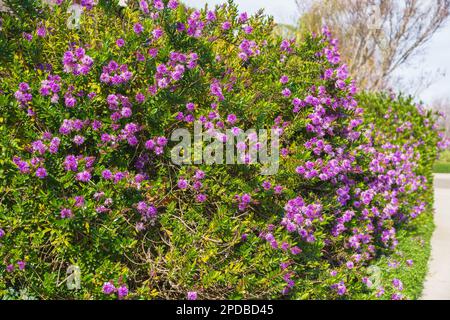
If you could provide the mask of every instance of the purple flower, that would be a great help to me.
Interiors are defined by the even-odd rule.
[[[332,285],[332,287],[336,292],[339,296],[342,296],[346,294],[347,290],[347,289],[343,281],[342,281],[337,284]]]
[[[241,198],[241,200],[242,202],[247,204],[251,202],[251,196],[248,194],[244,194]]]
[[[114,183],[116,184],[122,180],[126,177],[126,173],[122,172],[116,172],[114,175]]]
[[[36,171],[36,177],[41,178],[39,179],[43,179],[48,176],[46,169],[42,167],[39,167]]]
[[[85,200],[83,196],[75,196],[75,202],[74,206],[77,207],[82,207],[84,204]]]
[[[19,169],[21,173],[29,173],[30,169],[29,164],[27,162],[23,161],[18,157],[14,157],[13,160],[13,161]]]
[[[163,4],[162,0],[153,0],[155,9],[160,10],[164,9],[164,2]]]
[[[237,119],[236,115],[232,114],[229,114],[227,117],[227,122],[231,124],[232,126],[237,120]]]
[[[19,84],[19,90],[23,92],[29,91],[30,89],[30,87],[28,83],[24,82],[23,82]]]
[[[240,141],[236,144],[236,148],[240,151],[245,151],[246,149],[246,143],[242,141]]]
[[[42,38],[46,36],[47,34],[46,28],[42,26],[38,28],[36,32],[37,36],[42,37]]]
[[[253,31],[253,27],[248,25],[249,26],[246,26],[243,28],[245,33],[247,34],[251,34]]]
[[[187,103],[186,105],[186,109],[189,111],[194,111],[195,107],[195,104],[193,103]]]
[[[24,270],[26,265],[26,262],[24,261],[18,261],[17,264],[19,268],[19,270]]]
[[[77,145],[79,146],[83,144],[85,140],[83,136],[77,135],[73,138],[73,142]]]
[[[207,20],[211,22],[216,20],[217,16],[216,18],[216,13],[213,11],[208,11],[206,15]]]
[[[135,97],[136,101],[141,104],[144,102],[145,102],[145,95],[141,93],[137,93]]]
[[[195,181],[193,185],[193,188],[198,191],[199,190],[203,187],[203,183],[202,185],[201,181]]]
[[[81,182],[86,182],[90,181],[91,177],[91,175],[88,171],[84,171],[79,173],[76,175],[76,180],[80,181]]]
[[[296,168],[296,173],[301,175],[305,174],[306,171],[304,167],[302,166],[300,166]]]
[[[377,292],[376,295],[378,298],[382,297],[385,293],[385,292],[384,288],[380,287]]]
[[[290,249],[291,253],[291,254],[296,255],[300,254],[302,251],[299,247],[295,246]]]
[[[0,238],[4,237],[5,233],[6,232],[2,229],[0,229]]]
[[[149,14],[150,11],[149,10],[148,4],[146,0],[141,0],[140,2],[139,0],[139,5],[142,12],[146,14]]]
[[[248,18],[248,13],[246,12],[244,12],[240,14],[239,19],[240,22],[243,23],[247,22]]]
[[[105,282],[102,289],[103,293],[109,295],[115,292],[116,290],[115,286],[110,282]]]
[[[145,148],[148,150],[153,150],[155,148],[156,144],[154,140],[148,140],[145,144]]]
[[[85,167],[88,168],[92,168],[94,163],[96,159],[95,157],[85,157],[84,159],[85,163]]]
[[[78,162],[77,158],[73,155],[68,155],[65,159],[65,160],[63,164],[66,171],[72,171],[76,172],[78,169]]]
[[[94,120],[92,123],[92,125],[91,125],[93,130],[96,131],[98,131],[102,126],[102,122],[98,120]]]
[[[62,208],[60,212],[61,218],[72,218],[73,216],[73,214],[71,210],[66,208]]]
[[[264,181],[262,184],[263,188],[266,190],[270,190],[271,188],[271,183],[268,181]]]
[[[373,284],[371,280],[369,278],[365,277],[364,278],[363,276],[362,281],[368,288],[371,288]]]
[[[138,34],[142,33],[144,29],[142,25],[143,24],[137,23],[135,25],[134,23],[133,29],[136,34]]]
[[[138,140],[136,136],[131,136],[127,138],[127,140],[128,144],[132,146],[136,146],[138,144]]]
[[[169,0],[168,5],[169,8],[172,9],[176,9],[179,5],[178,0]]]
[[[49,147],[49,152],[53,154],[57,153],[58,151],[59,146],[61,141],[58,137],[54,137],[51,141]]]
[[[153,58],[155,58],[158,54],[158,49],[156,48],[151,48],[148,50],[148,54]]]
[[[283,190],[283,186],[279,185],[278,185],[274,187],[275,194],[281,194]]]
[[[154,39],[157,40],[163,36],[163,30],[161,28],[157,28],[153,30],[152,33]]]
[[[116,40],[116,45],[120,48],[124,46],[125,45],[125,41],[121,38],[120,38]]]
[[[32,99],[32,95],[33,94],[29,93],[30,89],[29,85],[27,83],[23,82],[19,84],[19,88],[18,89],[15,93],[14,95],[16,99],[20,104],[23,107],[27,105]]]
[[[193,115],[191,114],[187,115],[186,114],[186,118],[185,116],[184,121],[189,123],[194,122],[195,119]]]
[[[155,148],[155,154],[158,155],[159,155],[163,154],[164,150],[163,147],[159,146],[158,146],[156,147]]]
[[[131,108],[125,107],[121,109],[121,116],[125,118],[127,118],[131,117],[132,113],[132,112]]]
[[[95,6],[96,2],[97,1],[91,0],[81,0],[81,5],[87,9],[85,10],[90,10]]]
[[[219,101],[222,101],[226,98],[223,96],[223,92],[220,84],[219,81],[215,80],[213,80],[213,82],[210,86],[210,91],[213,96],[217,97]]]
[[[286,88],[282,90],[282,92],[283,96],[287,97],[291,96],[291,90],[288,88]]]
[[[194,174],[195,179],[201,180],[205,178],[205,173],[201,170],[196,170],[195,175]]]
[[[227,21],[225,21],[222,25],[222,29],[225,30],[229,30],[231,27],[231,22]]]
[[[207,196],[204,194],[198,194],[196,197],[196,201],[200,203],[202,203],[206,201],[207,200]]]
[[[71,108],[73,108],[75,106],[76,102],[76,98],[69,94],[64,97],[64,100],[66,107]]]
[[[30,42],[32,41],[33,37],[30,33],[27,33],[23,32],[22,35],[24,39]]]
[[[120,286],[117,290],[117,291],[119,299],[121,299],[127,296],[128,294],[128,288],[124,285]]]
[[[289,77],[285,75],[283,75],[280,79],[280,83],[283,84],[287,84],[289,81]]]
[[[100,81],[112,85],[119,85],[128,82],[133,77],[133,73],[128,70],[128,66],[125,64],[119,66],[117,62],[111,60],[107,66],[103,67],[103,71],[100,77]],[[111,108],[117,108],[117,99],[113,102],[115,95],[111,95],[107,97]],[[113,103],[115,105],[111,105]]]
[[[403,296],[399,293],[394,293],[391,297],[392,300],[402,300],[403,298]]]
[[[403,282],[402,284],[401,280],[395,278],[395,279],[392,280],[392,283],[394,287],[400,291],[404,290],[403,289]]]
[[[187,293],[187,300],[197,300],[197,292],[193,291],[191,291]]]
[[[41,154],[42,155],[44,154],[47,148],[43,143],[41,140],[37,140],[32,143],[32,148],[34,152],[37,152]]]
[[[88,74],[92,67],[94,62],[92,58],[85,54],[85,49],[78,47],[71,51],[65,51],[63,58],[63,62],[64,72],[71,73],[76,76],[80,75],[84,75]]]
[[[186,179],[181,178],[181,179],[178,180],[178,184],[177,184],[179,189],[183,190],[187,188],[188,187],[188,183]]]
[[[157,137],[156,142],[159,146],[164,146],[168,143],[168,139],[166,137],[160,136],[162,137]]]

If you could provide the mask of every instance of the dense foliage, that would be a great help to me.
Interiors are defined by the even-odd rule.
[[[12,53],[0,67],[0,147],[0,296],[20,297],[101,299],[108,298],[186,298],[192,299],[243,298],[350,298],[363,296],[373,298],[401,298],[402,284],[399,278],[383,287],[367,267],[397,247],[397,232],[431,207],[431,169],[440,139],[431,113],[415,106],[411,100],[380,95],[362,95],[355,99],[357,90],[338,54],[338,44],[325,27],[322,35],[310,35],[301,43],[272,37],[273,21],[262,15],[240,14],[232,3],[209,10],[189,10],[175,1],[142,1],[123,7],[107,1],[97,6],[91,1],[80,1],[84,9],[79,28],[68,28],[67,1],[39,11],[39,18],[22,21],[20,37],[15,30],[18,16],[4,15],[1,43]],[[261,176],[261,164],[253,163],[248,151],[240,165],[175,165],[171,160],[171,133],[178,128],[192,129],[197,120],[214,140],[226,143],[222,130],[274,129],[281,134],[281,156],[277,175]],[[81,289],[69,291],[64,283],[67,269],[75,265],[81,270]]]
[[[398,229],[399,246],[388,255],[381,256],[375,264],[379,269],[382,275],[382,282],[389,283],[401,278],[405,287],[403,291],[405,297],[413,299],[420,298],[428,268],[428,261],[430,254],[430,242],[433,229],[433,164],[440,150],[448,148],[448,142],[444,137],[443,132],[438,129],[438,119],[444,115],[432,111],[417,103],[410,97],[398,96],[384,93],[372,94],[364,93],[358,95],[358,101],[365,110],[365,121],[373,131],[372,137],[374,145],[380,150],[398,150],[395,152],[403,157],[409,154],[410,161],[401,164],[402,175],[398,176],[403,179],[403,175],[412,169],[416,174],[425,177],[423,185],[420,192],[415,191],[409,196],[400,202],[403,206],[402,211],[415,210],[410,206],[410,201],[414,199],[413,203],[418,203],[427,209],[412,221]],[[387,287],[386,293],[395,294],[396,288]]]
[[[365,120],[373,129],[376,133],[374,136],[375,145],[382,146],[388,143],[394,145],[398,148],[405,150],[411,150],[415,155],[416,160],[413,168],[416,174],[423,176],[427,179],[428,190],[432,189],[432,180],[433,165],[436,159],[439,155],[439,150],[448,148],[448,142],[445,138],[443,132],[439,130],[438,119],[443,115],[414,102],[412,97],[397,96],[394,94],[382,94],[362,94],[358,96],[358,101],[365,109]],[[424,201],[431,205],[434,201],[430,198]],[[425,192],[432,197],[432,192]]]

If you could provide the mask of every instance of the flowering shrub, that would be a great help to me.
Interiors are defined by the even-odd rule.
[[[321,35],[309,35],[302,43],[272,37],[273,21],[262,15],[239,14],[233,3],[200,11],[185,8],[176,1],[138,1],[124,8],[113,5],[106,8],[86,0],[79,30],[67,28],[67,2],[59,1],[43,19],[32,22],[35,31],[25,30],[11,60],[0,69],[3,78],[0,87],[1,128],[0,283],[0,291],[28,289],[31,295],[42,298],[147,298],[215,299],[220,298],[350,298],[358,294],[381,298],[385,288],[374,287],[366,269],[381,255],[390,253],[397,245],[396,231],[412,221],[430,206],[430,166],[435,159],[438,134],[431,130],[434,121],[430,113],[418,111],[409,101],[362,95],[358,106],[357,90],[339,56],[338,44],[325,27]],[[192,129],[197,121],[223,144],[221,130],[274,129],[281,134],[281,158],[277,175],[261,176],[261,165],[246,161],[237,165],[176,165],[171,162],[171,132],[178,127]],[[64,284],[67,268],[74,265],[80,268],[81,287],[70,291]],[[387,103],[399,111],[383,122],[377,117]],[[401,282],[395,280],[393,298],[401,298]],[[363,118],[366,104],[369,116]]]
[[[433,165],[441,150],[445,150],[448,146],[448,142],[445,138],[444,134],[439,128],[439,119],[445,115],[431,110],[420,104],[415,103],[412,97],[395,96],[394,94],[380,93],[378,94],[362,94],[357,97],[361,105],[365,106],[365,120],[371,128],[373,133],[373,142],[378,148],[395,150],[396,149],[408,154],[414,162],[410,168],[403,165],[402,171],[408,170],[426,178],[426,186],[429,191],[433,188],[432,180]],[[433,203],[432,198],[426,200],[430,206]],[[426,195],[432,197],[433,192],[425,192]]]

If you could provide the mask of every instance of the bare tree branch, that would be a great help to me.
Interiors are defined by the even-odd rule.
[[[369,0],[365,1],[357,0],[296,0],[297,6],[300,13],[299,23],[295,33],[290,28],[286,32],[300,37],[308,31],[319,32],[324,24],[328,26],[340,41],[341,53],[344,60],[348,63],[350,72],[359,83],[360,87],[370,90],[376,90],[385,89],[390,86],[392,74],[418,53],[447,20],[450,14],[450,0]]]

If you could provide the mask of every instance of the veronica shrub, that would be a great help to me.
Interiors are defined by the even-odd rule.
[[[301,41],[273,37],[273,20],[260,13],[252,16],[239,12],[232,2],[212,9],[196,10],[187,8],[176,1],[141,1],[121,7],[113,3],[82,1],[83,11],[79,28],[68,28],[67,0],[41,10],[38,17],[24,22],[21,35],[9,31],[16,17],[5,14],[1,39],[18,39],[9,48],[12,54],[0,68],[1,148],[0,191],[0,294],[8,295],[11,289],[25,290],[35,298],[88,299],[248,299],[259,298],[282,299],[342,299],[363,295],[370,298],[405,298],[401,282],[378,284],[367,269],[383,255],[389,255],[398,246],[397,231],[411,224],[432,206],[431,169],[440,139],[433,114],[408,100],[384,95],[359,94],[339,54],[338,42],[325,27],[322,34],[311,34]],[[281,134],[279,172],[271,176],[260,175],[262,166],[251,162],[248,155],[241,165],[174,165],[171,160],[171,132],[179,127],[192,130],[196,121],[213,137],[224,144],[222,130],[274,129]],[[78,266],[81,287],[73,291],[66,287],[67,268]]]

